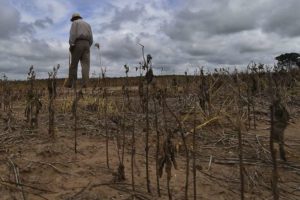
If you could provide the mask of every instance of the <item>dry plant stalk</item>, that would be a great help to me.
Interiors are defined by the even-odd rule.
[[[4,131],[7,131],[9,133],[15,130],[15,129],[12,125],[14,119],[13,118],[13,113],[11,109],[9,109],[6,113],[6,117],[4,119],[5,124],[6,122],[5,126]]]
[[[190,164],[189,154],[189,150],[186,143],[186,139],[184,134],[184,130],[180,120],[179,119],[176,115],[170,108],[164,99],[164,104],[167,109],[170,113],[175,119],[177,123],[180,133],[183,144],[185,150],[186,162],[186,172],[185,189],[185,200],[189,199],[188,198],[188,194],[189,180],[189,173],[190,167],[189,162]]]
[[[171,140],[172,136],[172,134],[170,130],[168,130],[167,136],[163,144],[162,150],[163,150],[161,157],[159,159],[159,175],[161,178],[163,174],[163,170],[164,168],[167,175],[167,184],[168,196],[169,200],[172,200],[172,193],[170,187],[170,182],[172,175],[172,166],[176,169],[177,169],[177,165],[175,157],[175,147]]]
[[[121,124],[120,122],[122,136],[121,157],[120,155],[119,148],[120,150],[119,134],[117,134],[117,141],[118,145],[117,146],[119,162],[118,170],[116,176],[117,181],[123,181],[126,179],[125,176],[125,168],[124,164],[125,150],[126,139],[125,135],[126,121],[126,108],[130,109],[130,103],[129,92],[127,87],[128,83],[128,77],[129,67],[126,65],[124,65],[126,75],[125,84],[123,84],[122,91],[122,115]]]
[[[290,119],[289,114],[284,105],[282,104],[281,99],[278,94],[277,97],[278,95],[277,99],[275,99],[271,106],[271,108],[273,111],[273,141],[278,143],[279,147],[280,154],[280,158],[285,161],[286,161],[286,159],[284,147],[284,131],[288,125],[289,119]]]
[[[79,100],[83,98],[83,95],[82,90],[79,90],[77,93],[77,80],[74,80],[74,99],[72,103],[72,113],[74,120],[74,151],[76,155],[77,153],[77,144],[78,146],[77,139],[77,125],[78,119],[77,112],[78,104]]]
[[[278,186],[278,180],[279,176],[278,171],[276,151],[274,147],[274,143],[277,142],[279,146],[280,154],[280,158],[285,161],[286,161],[285,153],[284,148],[284,131],[286,128],[290,119],[289,114],[284,105],[282,104],[278,86],[279,85],[276,79],[277,78],[272,76],[274,75],[278,75],[279,72],[275,71],[273,73],[269,71],[269,88],[271,104],[270,109],[271,118],[270,141],[270,148],[272,159],[273,164],[272,175],[272,180],[271,182],[273,197],[274,200],[278,200],[280,197],[280,192]],[[273,81],[275,82],[275,88],[274,90]]]
[[[274,110],[274,106],[271,106],[270,108],[271,116],[271,120],[270,139],[270,149],[272,160],[273,165],[272,174],[271,185],[272,189],[273,197],[274,200],[278,200],[279,198],[278,179],[278,173],[276,155],[276,151],[274,148],[274,139],[273,141],[274,135],[274,115],[275,111]],[[274,101],[273,91],[272,76],[271,72],[269,72],[269,89],[271,102],[273,103]]]
[[[132,139],[131,154],[131,171],[132,187],[133,193],[132,198],[135,199],[135,186],[134,171],[135,155],[136,151],[135,140],[135,121],[133,121],[132,128]]]
[[[140,64],[139,69],[140,73],[139,75],[138,90],[140,104],[143,114],[145,111],[145,107],[144,92],[144,88],[142,76],[142,71],[143,67],[142,63],[138,63]],[[138,70],[137,68],[136,70]]]
[[[143,69],[147,70],[146,71],[146,76],[145,74],[146,82],[146,94],[144,99],[145,101],[146,122],[146,136],[145,143],[146,161],[146,177],[147,189],[148,193],[151,193],[150,183],[149,172],[149,85],[151,82],[153,78],[153,73],[151,67],[150,68],[152,58],[150,54],[147,55],[147,60],[145,59],[144,50],[144,46],[140,44],[142,48],[143,64]]]
[[[194,200],[198,199],[197,198],[197,194],[196,179],[196,105],[194,109],[193,120],[193,137],[192,141],[193,149],[193,187],[194,191],[192,192],[194,192],[193,197],[194,195]]]
[[[282,78],[282,74],[279,72],[274,71],[273,75],[274,75],[273,79],[275,84],[275,91],[272,93],[275,94],[272,98],[272,105],[271,105],[274,112],[273,113],[273,141],[279,144],[280,158],[284,161],[286,161],[286,159],[284,147],[284,132],[289,123],[290,117],[289,113],[283,103],[283,99],[282,96],[284,96],[284,91],[282,87],[286,86],[287,82],[291,81],[289,80],[289,76],[287,81],[286,78]]]
[[[250,85],[251,84],[247,83],[247,111],[248,125],[248,129],[252,128],[251,127],[251,109],[250,105],[251,103],[249,102],[252,102],[250,91]],[[251,77],[250,76],[248,72],[248,69],[249,65],[247,68],[247,77]],[[249,80],[248,82],[250,82]]]
[[[107,100],[107,90],[105,87],[104,91],[104,95],[103,93],[105,99],[104,103],[105,102],[104,114],[105,126],[105,128],[106,146],[105,150],[106,148],[106,162],[107,168],[110,168],[109,161],[109,149],[108,147],[109,143],[108,130],[107,115],[107,105],[108,107]]]
[[[117,143],[117,152],[119,163],[116,174],[114,172],[115,177],[114,181],[124,181],[126,179],[125,176],[125,167],[123,163],[123,156],[124,158],[123,151],[124,142],[125,140],[123,136],[122,139],[123,141],[122,146],[121,145],[119,133],[119,129],[118,127],[117,134],[117,139],[116,137]],[[118,117],[116,120],[116,124],[121,127],[121,131],[124,135],[123,127],[124,123],[122,117]],[[120,150],[122,148],[121,156],[120,154]],[[124,109],[123,107],[122,109]]]
[[[4,111],[8,111],[8,113],[11,109],[12,111],[12,97],[11,99],[12,94],[10,93],[12,93],[12,89],[9,84],[8,79],[8,77],[4,74],[2,78],[2,96],[3,94],[2,98],[3,108]]]
[[[42,104],[37,93],[34,89],[35,75],[36,77],[36,75],[32,65],[29,69],[27,80],[28,80],[30,85],[29,89],[27,93],[26,102],[25,115],[27,123],[29,123],[29,127],[32,128],[37,128],[38,126],[38,118],[39,112],[42,107]]]
[[[253,118],[253,125],[255,130],[256,128],[256,121],[255,102],[255,96],[258,92],[259,94],[259,85],[260,87],[259,80],[259,76],[258,76],[260,72],[257,72],[256,64],[252,62],[252,66],[248,65],[247,70],[248,83],[247,86],[247,97],[248,103],[247,101],[248,111],[248,127],[250,130],[251,126],[251,115],[250,117],[251,112],[251,108],[252,108]],[[249,69],[251,71],[250,74],[248,73]],[[260,66],[259,69],[262,70],[260,69],[264,66]]]
[[[209,91],[210,89],[208,83],[209,85],[209,77],[207,77],[204,75],[204,71],[202,67],[200,70],[200,74],[201,82],[200,87],[199,85],[200,91],[198,96],[199,100],[199,103],[201,107],[205,114],[209,115],[211,112],[211,108],[210,91]]]
[[[147,83],[146,90],[146,139],[145,143],[146,143],[145,149],[146,155],[146,175],[147,189],[148,193],[151,193],[150,185],[149,170],[149,102],[148,98],[149,92],[149,87]]]
[[[235,77],[235,81],[237,86],[238,92],[238,93],[235,97],[236,104],[238,108],[238,114],[236,119],[237,121],[237,128],[238,134],[239,152],[239,162],[240,176],[241,198],[241,200],[245,199],[244,198],[244,175],[243,154],[242,134],[242,124],[241,120],[242,114],[242,104],[240,86],[240,81],[237,73],[236,71]]]
[[[101,74],[103,82],[103,90],[104,108],[104,117],[105,129],[106,145],[105,150],[106,148],[106,162],[107,168],[110,168],[109,161],[109,147],[108,149],[109,142],[108,129],[107,114],[108,106],[107,89],[106,72],[106,66],[105,69],[102,65],[101,56],[100,45],[99,43],[95,43],[95,47],[98,49],[99,53],[99,62],[101,70]],[[99,79],[98,86],[100,82],[100,76]]]
[[[123,104],[122,108],[123,115],[121,131],[122,129],[122,161],[121,159],[122,164],[124,163],[125,147],[125,138],[126,140],[125,133],[126,119],[126,115],[125,102],[127,103],[126,107],[128,110],[130,106],[129,93],[127,85],[128,85],[128,77],[129,67],[126,65],[124,65],[126,76],[125,83],[122,88],[123,94]]]
[[[126,139],[125,135],[126,117],[126,111],[125,107],[129,108],[130,107],[129,92],[127,87],[128,83],[128,77],[129,67],[126,65],[124,65],[126,76],[125,83],[122,88],[122,99],[123,97],[122,113],[123,113],[121,126],[122,136],[122,147],[121,158],[119,161],[119,166],[118,171],[119,181],[121,181],[125,180],[125,168],[124,164],[125,150],[125,145]],[[124,105],[127,104],[126,106]]]
[[[57,95],[56,86],[56,76],[60,65],[55,66],[57,67],[53,67],[53,71],[48,73],[48,87],[49,103],[48,107],[49,115],[49,124],[48,133],[50,136],[50,137],[54,138],[55,132],[54,133],[55,128],[55,124],[54,123],[55,119],[55,115],[54,100],[55,99]]]
[[[107,168],[110,168],[109,163],[109,149],[108,147],[109,143],[108,128],[107,115],[108,105],[107,90],[105,77],[105,73],[106,72],[102,71],[102,75],[104,82],[104,90],[103,94],[104,102],[104,114],[105,126],[106,148],[106,162]]]
[[[159,197],[161,197],[160,188],[159,173],[159,159],[160,143],[160,134],[158,126],[158,116],[157,103],[154,97],[153,100],[155,116],[155,122],[156,138],[156,152],[155,156],[156,160],[156,177],[157,189],[157,193]],[[156,93],[156,94],[158,97],[159,100],[160,98],[160,94]]]
[[[12,126],[13,119],[12,102],[11,94],[12,90],[12,89],[9,84],[7,76],[4,73],[2,83],[3,101],[3,107],[5,114],[6,112],[6,117],[4,118],[5,126],[4,131],[11,132],[16,129]]]

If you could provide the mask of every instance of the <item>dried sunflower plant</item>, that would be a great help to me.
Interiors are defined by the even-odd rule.
[[[48,107],[49,115],[49,124],[48,133],[50,137],[54,138],[55,134],[54,129],[55,131],[55,114],[54,101],[57,95],[57,83],[56,79],[57,73],[60,67],[60,65],[56,65],[58,66],[52,68],[54,69],[50,72],[48,72],[48,87],[49,103]]]
[[[12,101],[12,97],[11,99],[12,94],[11,94],[13,90],[12,89],[9,83],[8,78],[4,73],[1,80],[2,84],[2,93],[1,97],[2,97],[3,108],[5,115],[3,119],[5,124],[4,131],[9,132],[11,132],[15,130],[15,129],[13,126],[13,118]]]
[[[39,113],[42,107],[42,105],[41,101],[34,84],[35,84],[36,72],[35,74],[34,68],[35,67],[31,66],[28,73],[27,79],[29,83],[29,87],[27,92],[26,101],[25,113],[26,121],[28,124],[30,129],[39,127],[38,126],[38,119]]]

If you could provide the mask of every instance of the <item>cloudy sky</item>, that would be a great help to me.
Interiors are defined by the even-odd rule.
[[[216,67],[244,67],[251,61],[271,64],[275,63],[274,57],[282,53],[300,51],[300,0],[254,0],[250,1],[230,0],[108,0],[0,0],[0,73],[4,73],[11,79],[26,79],[26,73],[30,65],[34,65],[38,78],[45,78],[54,65],[60,64],[59,78],[66,77],[68,69],[68,41],[70,25],[70,17],[73,12],[80,12],[83,18],[91,24],[94,34],[94,41],[100,43],[102,65],[107,66],[107,76],[124,76],[123,64],[127,64],[132,67],[131,75],[138,75],[133,69],[142,60],[140,43],[144,45],[146,53],[150,53],[153,58],[153,65],[156,74],[183,74],[185,70],[192,74],[197,67],[203,66],[211,70]],[[92,46],[91,61],[91,73],[100,74],[99,50]]]

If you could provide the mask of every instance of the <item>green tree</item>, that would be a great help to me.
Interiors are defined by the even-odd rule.
[[[292,52],[294,53],[288,53],[282,54],[274,58],[277,60],[277,64],[280,69],[285,70],[289,70],[295,66],[298,66],[296,67],[300,68],[300,54],[296,53]]]

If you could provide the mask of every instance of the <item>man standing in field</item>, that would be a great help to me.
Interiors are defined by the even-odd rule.
[[[69,78],[66,84],[66,87],[70,87],[68,88],[74,87],[74,84],[77,79],[77,73],[78,65],[79,61],[80,61],[82,69],[82,78],[81,87],[86,87],[89,79],[90,61],[90,48],[93,42],[93,36],[92,32],[91,27],[88,23],[82,20],[82,18],[79,13],[74,13],[72,16],[71,21],[72,23],[70,31],[69,42],[70,47],[69,49],[71,53],[71,63],[69,69]]]

